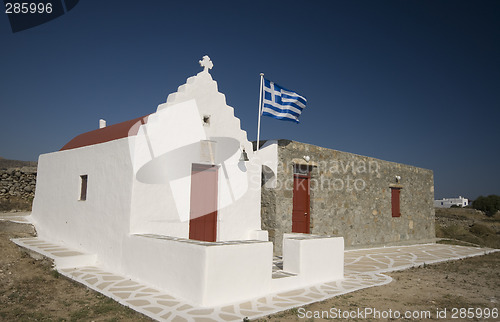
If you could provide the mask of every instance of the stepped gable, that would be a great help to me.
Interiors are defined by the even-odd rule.
[[[208,56],[204,56],[202,61],[200,61],[200,65],[205,69],[196,75],[188,78],[185,84],[179,86],[177,92],[169,94],[165,104],[158,105],[157,112],[170,106],[190,100],[195,99],[201,114],[209,114],[209,115],[220,114],[226,115],[225,119],[232,118],[231,124],[225,124],[224,127],[230,126],[230,130],[236,129],[241,132],[239,140],[248,141],[246,131],[241,129],[240,119],[234,115],[234,108],[226,104],[226,98],[224,94],[219,92],[217,82],[214,80],[209,72],[213,65]],[[200,115],[200,120],[204,116]]]
[[[208,70],[214,67],[209,57],[205,56],[200,64],[204,69],[195,76],[189,77],[184,85],[179,86],[177,92],[169,94],[165,103],[158,106],[157,113],[170,106],[190,100],[195,99],[201,114],[224,114],[225,119],[232,119],[231,124],[225,124],[224,127],[229,126],[229,130],[239,130],[241,141],[248,141],[246,131],[241,129],[240,120],[234,114],[234,107],[227,105],[225,95],[218,91],[217,82],[213,80]],[[78,148],[111,141],[127,137],[136,135],[140,126],[133,126],[137,124],[142,125],[152,121],[155,117],[155,112],[148,115],[91,131],[81,134],[75,137],[60,149],[61,151]],[[200,115],[201,120],[204,115]]]

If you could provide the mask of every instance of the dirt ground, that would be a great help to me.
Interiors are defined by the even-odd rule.
[[[82,285],[65,278],[52,269],[51,262],[47,261],[34,260],[16,245],[9,238],[28,237],[29,233],[18,233],[1,230],[13,230],[9,224],[9,229],[0,229],[0,317],[0,321],[150,321],[152,320]]]
[[[444,321],[484,320],[482,318],[472,319],[463,318],[453,319],[452,314],[456,312],[456,316],[460,317],[460,308],[471,308],[485,314],[488,307],[491,313],[493,309],[500,310],[500,253],[493,254],[456,261],[416,268],[387,274],[393,278],[392,282],[384,286],[374,287],[350,293],[321,302],[275,314],[259,321],[316,321],[337,320],[346,321],[375,320],[380,316],[381,320],[392,320],[389,315],[392,309],[392,317],[397,317],[397,310],[403,318],[407,311],[410,315],[408,319],[402,318],[394,320],[437,320],[437,312],[446,309],[447,319],[438,319]],[[336,318],[343,317],[344,311],[348,311],[352,318]],[[367,314],[376,311],[381,315]],[[499,317],[490,321],[499,321]],[[317,316],[324,318],[313,318]]]
[[[416,318],[400,318],[394,320],[437,320],[439,312],[442,321],[483,320],[488,313],[491,318],[500,308],[500,252],[489,255],[421,267],[387,274],[393,278],[393,282],[383,286],[370,288],[350,293],[321,302],[275,314],[258,321],[317,321],[330,320],[353,321],[371,321],[379,317],[383,320],[393,320],[397,313],[412,315]],[[30,233],[22,232],[11,225],[0,224],[0,321],[151,321],[150,319],[60,275],[52,269],[50,262],[34,260],[12,243],[9,238],[27,237]],[[500,248],[500,213],[491,218],[469,209],[438,210],[436,216],[437,235],[479,245]],[[351,314],[351,318],[344,318],[346,313]],[[498,316],[490,321],[500,320]]]
[[[387,274],[393,278],[392,282],[384,286],[374,287],[350,293],[324,301],[272,315],[258,321],[323,321],[330,320],[353,321],[385,320],[410,321],[414,320],[423,321],[432,320],[447,321],[500,321],[500,251],[492,254],[426,266]],[[500,248],[500,212],[491,218],[473,209],[436,209],[436,237],[452,239],[441,242],[459,244],[467,246],[475,245],[496,248]],[[405,318],[405,314],[409,314],[409,318]],[[377,310],[379,315],[374,315]],[[484,319],[488,315],[490,319]]]

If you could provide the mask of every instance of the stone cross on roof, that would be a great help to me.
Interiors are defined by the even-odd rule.
[[[212,61],[210,60],[209,56],[205,55],[202,60],[199,61],[200,64],[203,68],[204,66],[204,72],[208,72],[208,69],[212,69],[213,65]]]

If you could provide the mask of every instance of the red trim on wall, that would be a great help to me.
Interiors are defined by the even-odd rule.
[[[75,137],[60,149],[60,151],[83,147],[110,141],[136,135],[140,126],[147,123],[148,115],[119,123],[95,130],[81,134]]]

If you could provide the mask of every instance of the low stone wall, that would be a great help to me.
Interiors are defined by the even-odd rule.
[[[0,169],[0,202],[11,199],[14,197],[18,197],[15,199],[21,199],[28,202],[32,201],[34,197],[36,183],[37,167],[23,167],[21,168]]]

